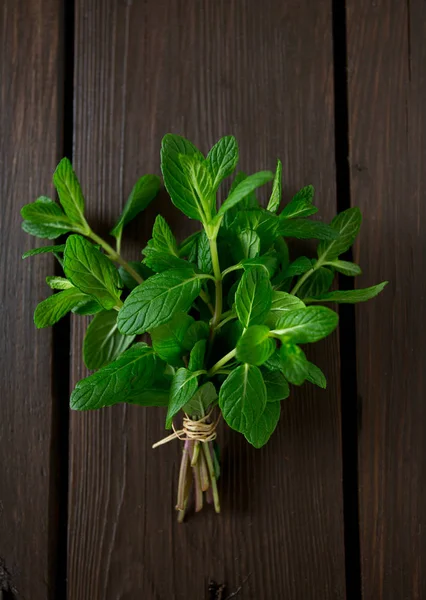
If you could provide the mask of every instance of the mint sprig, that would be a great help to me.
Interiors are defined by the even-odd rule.
[[[239,173],[228,183],[237,166],[240,151],[233,135],[220,139],[205,156],[188,139],[167,133],[161,145],[161,167],[165,187],[174,205],[189,218],[199,222],[199,229],[182,241],[178,240],[166,220],[157,214],[150,239],[146,243],[138,260],[126,261],[120,252],[125,226],[154,200],[162,183],[157,175],[145,175],[136,182],[112,230],[115,248],[94,232],[85,215],[85,198],[76,174],[67,158],[60,162],[53,177],[60,203],[42,196],[22,208],[23,229],[32,235],[51,240],[67,234],[66,242],[26,251],[22,258],[52,252],[63,268],[64,275],[47,277],[47,284],[56,292],[38,305],[33,316],[37,327],[51,326],[68,313],[92,316],[83,344],[83,361],[94,373],[78,382],[71,396],[71,409],[91,410],[123,403],[166,408],[166,428],[174,427],[175,432],[155,446],[177,437],[185,439],[179,478],[177,507],[181,521],[189,505],[189,471],[193,470],[196,511],[202,509],[204,492],[211,491],[216,511],[220,510],[218,490],[219,464],[213,447],[219,415],[257,449],[266,444],[279,423],[281,401],[288,399],[293,387],[308,382],[325,389],[326,379],[322,371],[307,359],[305,346],[332,334],[338,323],[338,314],[327,303],[363,302],[380,294],[387,282],[367,288],[341,291],[332,287],[336,273],[354,277],[362,273],[360,267],[342,257],[354,242],[362,222],[358,208],[347,209],[329,223],[317,219],[313,186],[305,186],[286,203],[282,199],[282,163],[278,159],[275,172]],[[319,240],[316,256],[290,256],[287,238]],[[257,194],[268,185],[266,209],[262,207]],[[221,205],[216,198],[220,187],[229,189]],[[149,334],[151,343],[137,341],[140,334]]]

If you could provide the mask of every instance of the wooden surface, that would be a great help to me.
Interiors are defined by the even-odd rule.
[[[426,415],[425,402],[426,390],[424,353],[425,349],[426,312],[424,306],[426,294],[426,249],[424,227],[426,215],[425,191],[426,185],[426,81],[425,77],[426,47],[424,42],[426,29],[426,5],[420,0],[407,2],[350,0],[348,4],[348,49],[351,191],[353,204],[360,206],[366,215],[356,255],[366,272],[360,283],[368,285],[387,278],[391,282],[383,296],[357,309],[358,386],[360,413],[359,451],[360,467],[359,491],[360,505],[361,565],[364,599],[380,600],[420,599],[426,596],[424,521],[426,517],[426,452],[424,431]]]
[[[0,263],[1,280],[0,289],[0,538],[0,589],[6,596],[40,600],[55,598],[57,565],[58,523],[56,473],[56,395],[52,380],[52,330],[35,330],[32,314],[37,303],[49,293],[44,277],[53,272],[53,259],[44,256],[22,262],[21,254],[36,244],[21,229],[20,207],[42,194],[52,195],[51,175],[58,158],[60,134],[58,91],[60,83],[60,56],[59,51],[60,3],[56,0],[4,0],[0,7],[0,196],[1,200],[0,233],[1,244]]]
[[[0,600],[209,600],[208,581],[227,582],[227,594],[245,600],[417,600],[426,597],[424,522],[426,514],[424,333],[426,329],[425,163],[426,105],[426,4],[420,0],[338,1],[169,0],[3,0],[0,9],[0,271]],[[106,235],[138,176],[159,170],[160,138],[169,131],[186,135],[205,151],[222,135],[233,133],[240,143],[240,167],[248,172],[275,167],[276,157],[282,158],[285,197],[307,183],[313,183],[323,219],[352,204],[362,208],[365,223],[353,256],[365,272],[356,285],[370,285],[387,278],[391,283],[379,299],[342,313],[341,334],[309,349],[309,357],[325,370],[330,385],[325,392],[310,386],[295,391],[283,407],[279,429],[265,449],[257,452],[229,428],[220,430],[223,467],[220,485],[223,513],[217,517],[209,509],[179,527],[173,508],[180,451],[178,442],[152,451],[151,445],[164,434],[164,410],[121,406],[87,414],[67,413],[68,385],[85,376],[81,347],[87,320],[81,317],[52,330],[36,330],[31,317],[36,303],[49,294],[44,278],[54,272],[53,260],[45,255],[21,261],[21,253],[38,243],[20,230],[19,207],[42,194],[52,195],[51,176],[59,157],[71,154],[82,183],[93,229]],[[158,212],[164,215],[180,239],[197,226],[179,215],[163,192],[145,215],[128,228],[124,255],[137,260]]]
[[[295,393],[284,407],[279,431],[264,451],[250,449],[243,438],[226,430],[220,439],[223,450],[222,515],[217,518],[209,511],[179,527],[173,508],[180,448],[178,443],[153,451],[150,445],[163,435],[164,411],[122,406],[91,414],[72,414],[71,423],[69,563],[69,598],[83,600],[107,598],[135,599],[206,598],[208,578],[227,583],[231,593],[244,582],[241,599],[301,598],[336,599],[345,598],[340,442],[338,348],[336,336],[310,353],[326,370],[331,384],[326,393],[309,388]],[[275,166],[277,156],[283,158],[286,196],[308,182],[315,185],[323,217],[330,218],[336,210],[335,198],[331,8],[325,3],[235,2],[168,2],[153,0],[143,3],[86,0],[76,2],[75,164],[87,197],[91,216],[106,228],[112,223],[138,175],[159,169],[159,149],[162,136],[169,131],[184,134],[206,151],[222,134],[233,133],[240,143],[240,167],[249,172]],[[181,239],[191,228],[163,196],[134,227],[126,256],[137,258],[158,211],[165,216]],[[81,349],[84,326],[76,319],[73,336],[73,382],[83,376]]]

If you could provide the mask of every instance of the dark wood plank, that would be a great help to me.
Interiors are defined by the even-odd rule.
[[[261,451],[250,449],[242,438],[224,430],[220,439],[223,448],[222,515],[217,518],[210,510],[178,527],[173,509],[180,449],[176,443],[153,451],[150,445],[163,435],[164,412],[123,406],[92,414],[73,414],[71,424],[70,525],[69,598],[89,599],[114,598],[127,599],[205,598],[208,578],[229,582],[230,593],[246,580],[240,597],[267,600],[272,598],[335,599],[345,598],[340,443],[339,376],[337,337],[309,353],[327,372],[330,384],[327,392],[310,389],[294,391],[292,400],[284,405],[281,426],[268,447]],[[235,133],[241,146],[241,167],[248,171],[274,167],[277,155],[283,159],[286,196],[310,181],[316,186],[323,216],[332,217],[335,207],[331,3],[293,2],[170,2],[150,0],[144,3],[80,0],[76,1],[76,83],[75,164],[85,190],[93,220],[107,231],[136,178],[146,171],[159,171],[159,149],[162,136],[169,131],[184,134],[205,150],[223,134]],[[157,213],[162,212],[182,238],[195,224],[184,222],[163,195],[132,230],[133,241],[127,248],[127,256],[137,258]],[[73,333],[73,380],[85,375],[80,358],[84,324],[78,320]]]
[[[365,599],[399,600],[424,598],[426,594],[426,546],[422,530],[426,515],[426,460],[424,428],[426,384],[424,376],[424,333],[426,326],[425,294],[426,248],[422,225],[426,217],[426,178],[424,166],[426,162],[426,81],[424,76],[426,16],[426,4],[418,0],[408,2],[348,0],[349,97],[350,119],[350,157],[352,201],[364,211],[364,224],[355,256],[367,273],[359,282],[366,285],[386,279],[391,282],[381,297],[357,309],[358,389],[362,413],[360,435],[360,474],[359,491],[363,593]]]
[[[53,404],[55,400],[52,385],[52,330],[35,330],[32,313],[37,303],[50,294],[44,278],[53,272],[53,259],[42,257],[22,262],[21,253],[36,245],[36,240],[21,231],[20,207],[42,194],[52,195],[51,176],[57,161],[60,126],[58,106],[60,5],[59,0],[3,0],[0,9],[0,195],[1,199],[0,236],[1,241],[0,268],[1,275],[0,364],[1,399],[0,408],[0,591],[16,591],[17,597],[38,600],[54,597],[55,589],[57,527],[55,474],[52,470],[51,447],[53,440]]]

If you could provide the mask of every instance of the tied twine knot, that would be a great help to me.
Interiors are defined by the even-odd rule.
[[[213,409],[207,415],[197,420],[193,420],[185,413],[181,429],[177,430],[172,422],[173,433],[165,438],[153,444],[152,449],[176,439],[184,441],[195,441],[205,443],[215,440],[217,436],[216,429],[220,419],[220,413],[216,420],[212,421],[211,420]]]

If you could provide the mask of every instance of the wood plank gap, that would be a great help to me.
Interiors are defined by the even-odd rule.
[[[359,410],[357,392],[355,308],[351,305],[340,305],[339,310],[340,319],[339,336],[341,375],[341,413],[344,529],[345,557],[345,571],[347,600],[361,600],[360,530],[359,517],[358,478],[358,428]],[[338,213],[351,207],[349,157],[349,138],[347,64],[346,15],[346,3],[339,0],[333,0],[333,45],[334,81],[335,150],[337,207]],[[353,278],[338,275],[339,290],[353,289]],[[353,261],[352,249],[343,256],[344,260]]]

